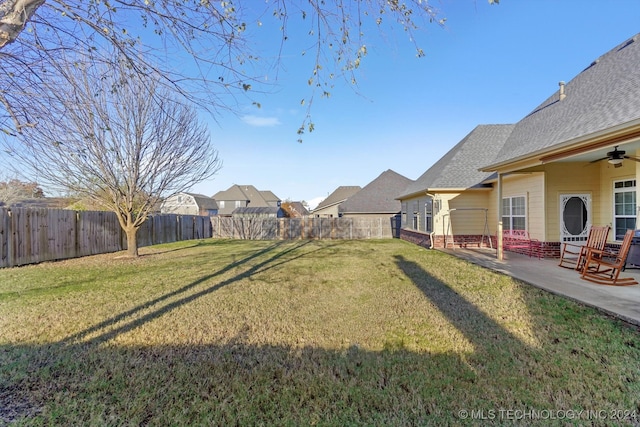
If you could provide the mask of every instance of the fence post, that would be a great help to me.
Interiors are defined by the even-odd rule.
[[[7,243],[6,247],[7,267],[14,267],[13,260],[13,239],[12,237],[14,232],[12,222],[12,213],[11,209],[7,209],[7,218],[5,223],[7,227],[6,228],[6,234],[5,238]]]

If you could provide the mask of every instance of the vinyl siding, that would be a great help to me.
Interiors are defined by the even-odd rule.
[[[485,211],[476,208],[488,208],[490,196],[488,191],[468,191],[463,193],[444,194],[440,194],[442,201],[442,209],[438,219],[441,224],[436,224],[436,230],[437,234],[461,235],[483,235],[485,224]],[[495,234],[491,227],[488,234]]]
[[[188,195],[182,194],[177,194],[179,195],[174,195],[167,199],[163,204],[161,209],[163,213],[175,214],[188,215],[199,215],[198,207],[193,197]]]
[[[502,198],[524,196],[526,201],[526,211],[527,228],[531,238],[546,241],[545,208],[546,204],[544,199],[545,177],[545,172],[529,172],[531,173],[509,175],[502,177]],[[497,227],[497,223],[501,218],[498,210],[500,205],[497,200],[498,194],[496,185],[489,198],[489,225],[491,233],[495,234]]]
[[[600,205],[599,189],[600,169],[597,165],[591,165],[587,166],[583,163],[554,163],[546,165],[547,181],[547,207],[546,211],[547,219],[547,241],[560,241],[560,221],[561,217],[560,206],[560,198],[561,194],[590,194],[592,206],[592,224],[596,225],[601,223],[601,213],[597,207]]]
[[[598,221],[595,225],[608,225],[613,227],[613,217],[614,213],[613,198],[614,181],[637,179],[640,172],[640,163],[629,161],[624,161],[623,166],[619,168],[615,168],[605,162],[601,162],[601,171],[599,203],[593,206],[597,206],[599,215]],[[614,240],[614,233],[610,233],[610,240]],[[636,193],[636,203],[640,201]],[[638,191],[638,184],[636,181],[636,192]]]

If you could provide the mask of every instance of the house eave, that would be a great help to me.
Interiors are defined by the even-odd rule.
[[[425,195],[439,193],[458,193],[470,191],[488,191],[492,190],[492,186],[480,186],[476,187],[461,187],[455,188],[449,187],[433,188],[429,188],[411,193],[406,194],[398,197],[394,200],[403,200]],[[490,181],[484,181],[480,184],[484,184]]]
[[[569,158],[578,155],[587,153],[605,148],[611,148],[616,145],[631,141],[636,139],[640,139],[640,118],[604,130],[585,135],[518,157],[485,166],[478,170],[485,172],[497,172],[506,173]]]
[[[315,208],[312,212],[312,213],[319,210],[322,210],[339,205],[347,200],[345,199],[344,199],[337,202],[329,204],[323,206],[319,206]]]
[[[396,214],[400,212],[400,210],[390,210],[388,211],[344,211],[340,213],[343,215],[377,215],[375,214],[384,215],[391,215]]]

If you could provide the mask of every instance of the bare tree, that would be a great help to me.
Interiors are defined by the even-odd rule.
[[[425,55],[416,43],[418,31],[430,22],[443,23],[428,0],[309,0],[302,2],[291,0],[270,0],[259,2],[252,0],[225,0],[213,2],[206,0],[153,0],[137,1],[115,0],[0,0],[0,62],[4,71],[0,82],[0,129],[7,133],[14,133],[37,123],[32,106],[39,101],[41,79],[69,57],[69,51],[87,53],[86,60],[93,63],[110,61],[109,52],[115,49],[130,63],[133,72],[144,74],[152,72],[161,77],[159,83],[173,88],[192,101],[207,109],[233,108],[235,96],[257,90],[265,81],[264,76],[279,68],[280,57],[262,58],[247,41],[259,38],[263,27],[278,28],[281,33],[280,52],[292,38],[305,40],[308,49],[299,54],[314,57],[307,81],[312,89],[302,102],[310,107],[314,93],[329,96],[335,78],[341,75],[349,81],[355,81],[354,73],[367,53],[366,36],[377,28],[400,27],[415,46],[417,56]],[[299,132],[313,131],[313,125],[307,116]],[[300,34],[293,34],[290,30],[292,21],[302,22]]]
[[[47,80],[46,95],[50,101],[33,111],[39,118],[37,126],[24,128],[17,136],[4,138],[5,148],[27,176],[38,176],[44,187],[62,190],[84,197],[116,213],[120,223],[127,236],[128,254],[136,257],[138,253],[136,232],[148,215],[161,199],[209,178],[219,170],[221,163],[211,143],[207,128],[199,122],[196,110],[172,97],[172,93],[159,83],[160,77],[155,74],[145,77],[137,73],[126,59],[119,57],[108,67],[98,64],[91,66],[82,61],[67,61],[69,65],[58,70],[62,80]]]
[[[0,206],[9,206],[21,200],[36,198],[44,198],[44,193],[41,187],[36,182],[24,182],[18,179],[14,178],[12,179],[8,179],[0,182]]]

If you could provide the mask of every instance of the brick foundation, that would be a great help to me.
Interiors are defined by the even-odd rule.
[[[410,242],[422,247],[429,248],[431,247],[431,239],[429,234],[421,232],[405,229],[400,229],[400,239]]]
[[[447,237],[447,248],[456,248],[489,248],[487,237],[484,237],[482,244],[480,244],[482,237],[481,235],[456,235]],[[561,242],[533,242],[533,250],[531,256],[537,258],[556,259],[560,257],[561,246]],[[400,238],[426,248],[431,248],[431,235],[423,232],[406,229],[401,229],[400,234]],[[433,235],[434,244],[434,248],[445,248],[445,235]],[[491,244],[494,249],[497,247],[496,236],[490,236],[491,240]],[[620,245],[615,244],[607,244],[607,248],[616,250]],[[513,252],[530,255],[525,249],[513,250]]]

